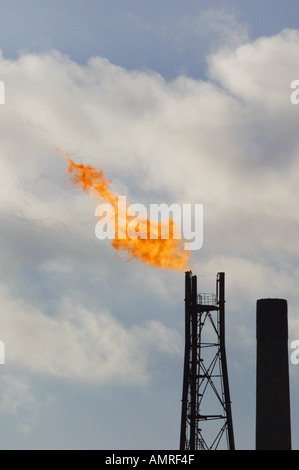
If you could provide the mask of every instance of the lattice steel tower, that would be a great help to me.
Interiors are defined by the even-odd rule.
[[[190,272],[185,272],[185,351],[181,423],[180,450],[235,450],[228,376],[225,343],[225,273],[218,273],[216,283],[216,294],[197,294],[197,277]]]

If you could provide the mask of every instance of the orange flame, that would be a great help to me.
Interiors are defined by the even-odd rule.
[[[129,224],[132,217],[128,215],[125,208],[125,213],[119,214],[120,209],[118,203],[118,195],[113,193],[110,188],[110,183],[106,178],[102,169],[97,169],[91,166],[75,163],[67,153],[66,155],[68,162],[68,175],[76,188],[80,188],[87,194],[94,194],[97,198],[103,202],[108,203],[113,207],[115,215],[115,238],[111,241],[112,245],[115,249],[124,251],[129,255],[129,259],[140,259],[142,262],[159,268],[171,270],[187,270],[188,262],[190,256],[189,252],[184,250],[181,239],[173,238],[177,230],[177,226],[173,219],[163,222],[156,222],[145,219],[139,219],[139,227],[138,234],[143,233],[142,237],[138,236],[134,237],[128,236],[129,230]],[[166,224],[169,231],[169,238],[164,238],[160,237]],[[124,229],[118,226],[117,221],[122,219],[126,221]]]

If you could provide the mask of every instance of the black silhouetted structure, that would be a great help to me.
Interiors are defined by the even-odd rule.
[[[225,273],[218,273],[216,284],[216,294],[197,294],[197,276],[190,271],[185,273],[185,349],[182,406],[180,444],[180,450],[214,450],[223,448],[224,436],[226,437],[225,449],[231,450],[235,449],[227,365],[225,343]]]
[[[282,299],[262,299],[257,301],[257,327],[256,331],[257,341],[257,362],[256,385],[256,450],[291,450],[291,430],[290,407],[289,374],[288,351],[288,324],[287,301]]]

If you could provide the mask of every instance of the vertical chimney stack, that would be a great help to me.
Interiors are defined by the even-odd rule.
[[[256,450],[291,450],[290,394],[289,389],[288,335],[288,324],[287,301],[282,299],[262,299],[257,301],[257,327],[256,331],[257,339],[257,360],[256,383]]]

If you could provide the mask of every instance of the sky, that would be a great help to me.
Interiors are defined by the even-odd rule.
[[[278,297],[288,300],[289,342],[299,339],[298,301],[299,257],[298,179],[299,171],[299,107],[291,103],[291,82],[299,79],[299,13],[296,1],[262,0],[224,1],[162,0],[96,1],[2,0],[0,6],[0,79],[5,83],[5,104],[0,104],[0,207],[1,229],[0,258],[0,339],[5,343],[5,364],[0,366],[0,449],[166,449],[177,450],[179,445],[184,343],[184,274],[150,266],[114,250],[109,240],[96,239],[95,200],[73,186],[67,176],[66,152],[77,162],[103,168],[114,190],[139,203],[204,204],[204,239],[202,248],[191,253],[192,272],[197,275],[199,292],[215,292],[217,272],[226,273],[226,345],[236,449],[255,449],[255,314],[257,298]],[[291,407],[293,449],[299,449],[299,365],[290,363]]]

